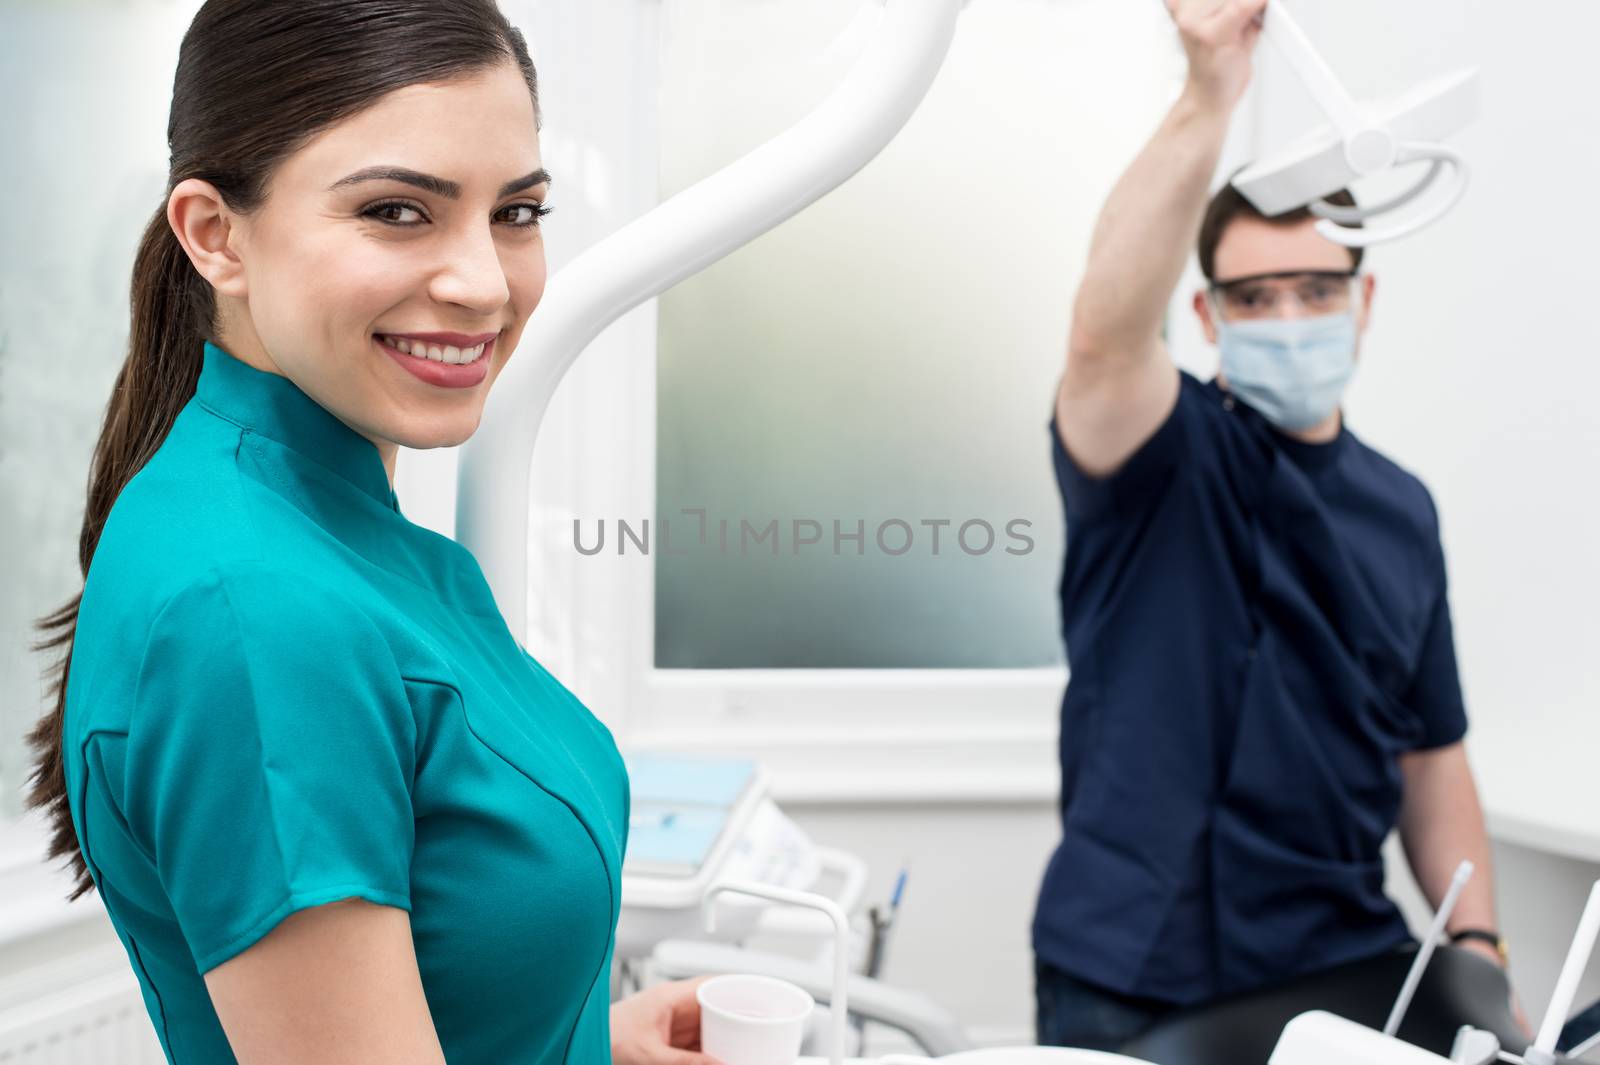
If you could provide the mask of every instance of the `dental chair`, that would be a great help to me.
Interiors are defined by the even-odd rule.
[[[1162,1065],[1266,1065],[1288,1022],[1307,1011],[1323,1010],[1380,1030],[1418,950],[1412,947],[1326,970],[1278,987],[1241,995],[1171,1015],[1120,1049],[1120,1054]],[[1529,1042],[1515,1021],[1509,1006],[1509,985],[1503,970],[1482,955],[1444,945],[1436,950],[1397,1035],[1403,1040],[1442,1056],[1449,1054],[1458,1029],[1467,1024],[1495,1033],[1504,1049],[1520,1052]]]

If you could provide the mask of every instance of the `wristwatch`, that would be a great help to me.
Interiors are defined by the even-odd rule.
[[[1466,928],[1450,933],[1451,943],[1459,943],[1464,940],[1475,940],[1484,942],[1494,947],[1499,956],[1502,966],[1508,965],[1509,961],[1508,947],[1505,939],[1497,931],[1475,928]]]

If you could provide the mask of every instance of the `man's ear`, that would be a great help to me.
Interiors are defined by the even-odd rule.
[[[1216,326],[1211,311],[1211,307],[1204,290],[1197,290],[1193,297],[1193,306],[1201,324],[1208,343],[1216,345],[1218,341]]]
[[[242,263],[232,246],[237,216],[227,206],[215,186],[201,179],[190,178],[179,182],[172,191],[167,202],[167,221],[199,274],[207,280],[219,295],[243,298],[247,293]]]
[[[1376,285],[1376,277],[1371,274],[1363,274],[1361,281],[1361,303],[1358,318],[1358,328],[1363,334],[1369,325]]]

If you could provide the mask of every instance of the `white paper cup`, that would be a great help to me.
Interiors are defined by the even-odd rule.
[[[797,1061],[807,1020],[814,1007],[814,1000],[804,989],[782,980],[760,975],[729,974],[708,979],[697,988],[696,996],[701,1008],[701,1051],[728,1065],[793,1065]]]

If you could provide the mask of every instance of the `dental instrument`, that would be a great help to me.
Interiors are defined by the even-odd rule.
[[[1470,860],[1463,860],[1456,869],[1449,887],[1425,936],[1382,1031],[1383,1035],[1391,1037],[1397,1033],[1423,974],[1461,894],[1475,867]]]
[[[1443,218],[1459,201],[1467,188],[1469,171],[1463,155],[1441,142],[1474,121],[1481,111],[1479,70],[1472,68],[1434,79],[1390,98],[1367,101],[1353,99],[1281,0],[1273,0],[1264,12],[1262,38],[1273,45],[1303,81],[1330,124],[1315,129],[1278,152],[1249,166],[1232,180],[1234,187],[1268,218],[1306,205],[1320,220],[1316,230],[1329,240],[1350,247],[1364,247],[1405,237]],[[1358,180],[1415,163],[1428,163],[1425,173],[1404,192],[1369,207],[1344,207],[1327,203],[1324,198]],[[1443,190],[1433,205],[1408,219],[1383,226],[1355,227],[1409,205],[1437,184]]]
[[[872,931],[865,970],[868,977],[877,977],[881,971],[887,947],[887,937],[894,924],[902,899],[909,871],[903,866],[898,874],[886,912],[874,906],[869,913]]]
[[[1596,881],[1591,890],[1576,933],[1534,1043],[1522,1056],[1527,1065],[1551,1065],[1557,1060],[1555,1048],[1576,994],[1579,982],[1584,974],[1596,939],[1600,934],[1600,881]]]

